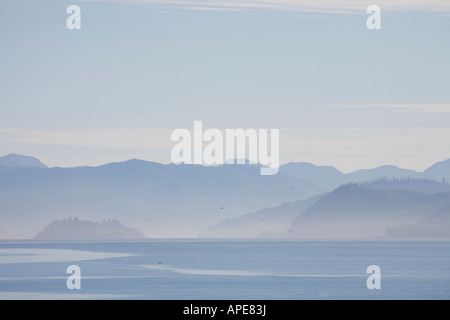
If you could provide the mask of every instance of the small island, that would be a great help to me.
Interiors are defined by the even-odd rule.
[[[144,234],[140,231],[136,229],[127,227],[117,220],[105,220],[101,222],[95,222],[87,220],[82,220],[78,218],[67,218],[69,219],[57,220],[52,222],[34,237],[35,240],[104,240],[127,239],[141,239],[145,238]]]

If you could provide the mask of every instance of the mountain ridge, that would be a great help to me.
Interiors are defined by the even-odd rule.
[[[52,221],[68,215],[91,220],[116,219],[153,237],[194,237],[202,230],[228,217],[234,217],[256,210],[312,196],[323,191],[309,183],[287,175],[261,176],[257,166],[231,165],[212,167],[192,165],[166,165],[140,160],[130,160],[96,167],[52,168],[22,168],[0,173],[0,216],[3,229],[8,229],[9,233],[4,232],[0,237],[27,238]]]
[[[422,178],[431,179],[439,182],[444,181],[450,181],[450,159],[448,159],[434,164],[422,172],[408,169],[404,169],[393,165],[384,165],[370,169],[361,169],[344,174],[333,166],[317,166],[311,163],[305,162],[292,162],[281,166],[279,172],[291,175],[309,181],[326,191],[331,191],[341,185],[348,183],[357,183],[375,181],[384,178]]]
[[[93,167],[88,166],[67,168],[53,167],[0,167],[0,215],[1,221],[0,238],[27,238],[53,221],[69,215],[91,220],[116,219],[153,237],[193,237],[210,234],[216,230],[226,237],[228,231],[244,236],[249,234],[253,236],[275,234],[282,228],[291,228],[292,221],[299,217],[305,218],[309,209],[302,206],[303,200],[323,194],[318,202],[330,195],[339,195],[344,189],[334,188],[330,193],[323,193],[335,183],[345,185],[359,176],[370,180],[382,176],[382,180],[364,181],[356,192],[362,205],[357,206],[355,201],[350,209],[377,213],[371,210],[381,203],[386,203],[390,194],[395,194],[399,200],[404,199],[422,205],[416,200],[440,192],[447,193],[449,185],[436,182],[445,180],[450,160],[437,163],[415,177],[396,179],[395,174],[404,177],[416,172],[389,165],[345,174],[330,166],[317,166],[305,163],[282,167],[276,176],[260,176],[259,165],[239,165],[207,166],[186,164],[176,165],[132,159],[123,162],[115,162]],[[342,202],[336,202],[339,206],[330,208],[342,215],[344,208]],[[431,182],[424,177],[426,172],[437,178]],[[352,187],[347,186],[345,197],[350,198]],[[331,184],[327,185],[327,177],[332,177]],[[322,171],[327,174],[315,179]],[[297,176],[304,170],[309,174]],[[374,194],[385,194],[377,199]],[[430,203],[424,204],[428,211]],[[318,210],[315,216],[320,217]]]
[[[407,190],[372,189],[355,184],[346,184],[327,194],[296,218],[292,224],[293,234],[286,234],[287,237],[310,238],[356,238],[379,237],[383,236],[388,228],[397,225],[410,224],[421,220],[438,207],[450,204],[450,192],[430,194]]]
[[[13,168],[35,167],[40,168],[46,168],[48,167],[44,164],[38,159],[34,157],[21,155],[19,154],[12,153],[7,155],[0,157],[0,167]]]
[[[372,221],[377,229],[377,233],[372,233],[373,237],[381,237],[386,229],[398,223],[413,223],[425,216],[432,209],[446,203],[450,204],[450,185],[425,179],[382,179],[377,181],[360,184],[349,184],[340,186],[331,192],[316,196],[309,199],[293,202],[243,215],[233,219],[227,219],[203,231],[199,236],[206,237],[224,237],[228,234],[236,234],[242,238],[254,237],[283,238],[313,238],[312,228],[322,228],[329,224],[335,224],[342,221],[349,225],[362,219],[367,229],[367,221]],[[318,238],[333,237],[332,230],[323,234]],[[353,238],[351,231],[346,233],[348,237]],[[329,212],[328,216],[323,217],[323,211]],[[306,226],[297,228],[298,224]],[[307,237],[304,231],[310,232]],[[321,222],[316,220],[322,216]],[[383,219],[387,222],[382,226]],[[357,235],[364,237],[365,233],[361,234]],[[402,215],[397,215],[398,210]],[[293,224],[296,220],[297,226]],[[341,237],[345,236],[341,232]]]

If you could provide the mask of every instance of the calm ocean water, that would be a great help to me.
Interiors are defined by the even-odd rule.
[[[0,299],[266,299],[270,300],[287,299],[450,299],[450,242],[404,242],[382,241],[360,242],[293,241],[209,240],[149,240],[138,242],[56,242],[0,241]],[[367,290],[366,281],[369,276],[365,271],[369,265],[378,265],[381,269],[381,290]],[[65,283],[69,276],[66,272],[68,265],[78,265],[81,270],[81,290],[69,290]]]

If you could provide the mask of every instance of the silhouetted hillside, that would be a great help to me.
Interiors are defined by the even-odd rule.
[[[380,190],[398,190],[411,191],[415,192],[428,194],[445,193],[450,193],[450,185],[447,183],[438,182],[433,180],[425,179],[416,179],[412,178],[402,179],[395,179],[381,179],[376,181],[368,182],[360,184],[362,186],[368,188]]]
[[[387,229],[386,236],[396,238],[450,238],[450,205],[445,205],[435,210],[432,214],[413,225],[396,226],[391,228]]]
[[[362,187],[355,184],[349,184],[340,187],[322,198],[311,207],[303,212],[292,224],[292,232],[290,236],[304,238],[355,238],[378,237],[384,235],[386,229],[398,224],[404,224],[416,222],[425,217],[436,208],[450,203],[450,193],[438,194],[424,194],[410,191],[390,190],[378,190]]]
[[[384,178],[385,179],[390,179],[395,178],[399,179],[410,178],[416,178],[421,176],[421,173],[412,170],[402,169],[395,166],[390,165],[386,165],[372,169],[366,169],[360,170],[347,174],[346,178],[348,182],[359,183],[363,182],[376,180]]]
[[[442,161],[435,164],[431,166],[431,167],[424,171],[423,175],[428,178],[433,179],[438,181],[442,181],[444,178],[446,182],[450,181],[450,159],[447,160],[443,161]]]
[[[284,231],[290,227],[295,218],[299,216],[302,212],[315,203],[321,196],[315,196],[311,198],[290,203],[286,203],[277,207],[264,209],[235,218],[227,219],[218,224],[211,227],[203,231],[199,236],[210,238],[237,238],[262,237],[276,237],[280,232]]]
[[[165,165],[147,161],[133,160],[96,167],[48,168],[27,157],[13,155],[7,157],[8,161],[16,160],[15,167],[0,166],[0,238],[30,238],[51,222],[69,216],[98,221],[109,219],[116,219],[153,237],[195,237],[203,230],[202,234],[214,237],[232,237],[276,234],[278,229],[289,228],[288,236],[303,237],[357,237],[378,236],[394,225],[415,223],[429,214],[439,206],[447,204],[448,185],[444,181],[450,161],[438,163],[422,173],[390,166],[344,174],[332,167],[320,167],[305,163],[293,163],[281,167],[279,174],[272,176],[260,176],[260,165],[228,165],[209,167],[198,165]],[[307,207],[303,207],[300,201],[324,193],[317,185],[328,188],[336,184],[362,180],[362,186],[349,185],[338,188]],[[294,219],[292,227],[285,228]],[[19,164],[18,158],[26,161]],[[433,178],[424,178],[427,174]]]
[[[30,238],[51,221],[70,216],[91,220],[117,219],[131,227],[139,228],[146,234],[156,237],[194,237],[202,230],[223,220],[257,210],[309,197],[322,192],[321,190],[309,183],[287,175],[261,176],[259,166],[247,165],[229,165],[214,167],[191,165],[169,165],[137,160],[131,160],[120,163],[113,163],[98,167],[54,168],[22,168],[0,174],[0,217],[5,231],[0,237],[5,238]]]

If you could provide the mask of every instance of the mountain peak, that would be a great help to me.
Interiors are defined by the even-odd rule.
[[[47,166],[41,162],[41,161],[36,158],[13,153],[2,157],[0,157],[0,166],[14,168],[32,167],[43,168],[47,168]]]
[[[434,179],[439,181],[443,179],[447,181],[450,181],[450,159],[449,159],[436,163],[424,171],[424,175],[428,178]]]
[[[440,167],[450,167],[450,159],[446,159],[446,160],[441,161],[434,164],[426,170],[425,171],[425,172],[428,171],[433,168]]]

